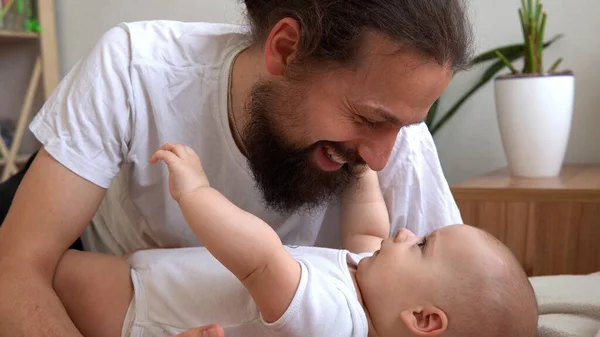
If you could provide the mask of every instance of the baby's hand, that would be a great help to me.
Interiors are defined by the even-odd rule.
[[[169,186],[171,195],[174,200],[178,202],[185,195],[199,188],[211,186],[205,174],[199,157],[194,150],[187,146],[175,143],[167,143],[154,153],[149,161],[153,164],[161,160],[165,162],[169,171]]]

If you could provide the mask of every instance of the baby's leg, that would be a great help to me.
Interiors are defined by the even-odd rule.
[[[81,333],[87,337],[116,337],[120,336],[126,313],[133,295],[133,288],[130,277],[130,268],[126,261],[118,257],[102,254],[69,250],[63,256],[57,268],[53,284],[54,288],[71,318]]]

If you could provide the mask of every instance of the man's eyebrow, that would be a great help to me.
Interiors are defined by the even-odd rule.
[[[404,123],[399,119],[390,111],[386,109],[381,107],[378,107],[373,109],[373,111],[378,117],[382,119],[386,122],[393,125],[399,126],[403,126]]]
[[[424,118],[418,121],[407,124],[398,118],[393,112],[386,108],[382,106],[375,106],[368,104],[360,104],[362,108],[372,112],[377,116],[375,116],[392,125],[400,127],[416,124],[420,124],[420,123],[424,122]]]

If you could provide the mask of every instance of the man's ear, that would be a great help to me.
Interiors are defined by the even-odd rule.
[[[448,319],[446,314],[440,308],[433,306],[426,307],[421,307],[409,309],[404,311],[400,314],[400,318],[410,332],[417,336],[429,337],[438,336],[447,330],[448,324]]]
[[[301,34],[301,30],[300,26],[296,20],[292,18],[285,18],[281,20],[272,28],[270,33],[267,38],[264,50],[265,67],[269,74],[275,76],[280,76],[284,74],[286,66],[293,61],[297,54],[300,43]]]

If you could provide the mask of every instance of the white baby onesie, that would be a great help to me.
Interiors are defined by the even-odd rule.
[[[135,253],[128,260],[132,267],[131,275],[134,287],[134,295],[124,323],[122,337],[159,336],[170,337],[195,327],[217,323],[224,328],[226,337],[280,336],[285,337],[320,337],[339,336],[366,337],[368,332],[367,318],[356,294],[355,288],[347,264],[356,264],[366,255],[357,255],[344,250],[313,247],[287,247],[288,252],[301,264],[302,274],[297,291],[288,309],[278,321],[270,323],[264,321],[249,294],[240,281],[203,247],[194,248],[146,250]]]

